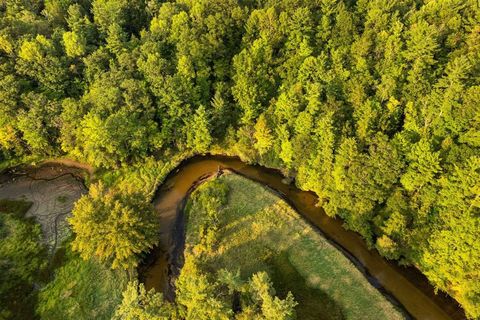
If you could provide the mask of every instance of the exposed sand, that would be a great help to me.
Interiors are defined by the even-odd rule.
[[[74,204],[77,199],[87,191],[83,183],[83,169],[71,167],[67,167],[60,164],[48,163],[37,167],[20,167],[9,169],[0,176],[0,199],[21,199],[33,202],[32,206],[26,214],[28,217],[33,216],[41,225],[45,242],[53,253],[58,246],[69,233],[68,223],[66,219],[71,213]]]

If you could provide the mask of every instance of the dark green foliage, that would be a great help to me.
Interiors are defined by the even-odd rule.
[[[464,246],[473,246],[470,242],[442,236],[447,230],[460,238],[472,239],[478,232],[479,209],[474,206],[467,210],[450,203],[466,204],[479,193],[478,189],[455,186],[460,170],[472,170],[472,160],[480,156],[480,9],[477,0],[416,1],[412,0],[293,1],[180,0],[171,2],[108,0],[84,0],[12,1],[0,2],[0,161],[31,155],[50,156],[67,154],[87,161],[96,166],[110,168],[131,164],[152,155],[208,152],[213,149],[236,154],[248,160],[283,169],[295,178],[300,187],[316,192],[329,214],[342,216],[348,227],[359,232],[385,256],[418,266],[437,287],[450,293],[464,306],[470,317],[479,317],[477,288],[469,284],[480,282],[478,273],[479,257]],[[431,266],[428,262],[445,249],[451,250],[451,266],[455,272]],[[457,268],[466,258],[473,266]]]
[[[27,201],[15,200],[5,199],[1,199],[0,202],[0,213],[5,214],[11,214],[16,217],[19,218],[23,217],[32,205],[32,203]]]
[[[111,319],[116,307],[121,302],[121,295],[126,285],[127,279],[125,272],[114,271],[92,260],[86,261],[82,259],[67,248],[64,265],[56,269],[54,279],[40,291],[36,310],[42,319],[88,319]]]
[[[46,248],[41,242],[42,236],[40,226],[31,219],[24,218],[24,214],[30,208],[31,203],[20,201],[13,201],[2,199],[0,204],[0,295],[2,298],[0,302],[0,319],[15,319],[30,318],[34,317],[34,305],[36,297],[35,285],[41,282],[41,276],[47,266],[46,253]]]

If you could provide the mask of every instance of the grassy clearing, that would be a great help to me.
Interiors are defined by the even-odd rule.
[[[343,255],[314,230],[284,201],[260,185],[238,175],[228,174],[217,179],[228,185],[229,190],[227,203],[218,215],[216,239],[213,249],[202,255],[202,264],[212,271],[224,268],[232,270],[240,269],[242,277],[246,279],[255,272],[264,270],[269,272],[281,297],[291,290],[299,304],[297,308],[298,319],[402,319],[402,315],[372,286],[368,282],[358,269]],[[186,254],[193,254],[192,249],[197,245],[199,226],[204,225],[206,210],[201,207],[201,201],[189,200],[187,207],[187,227]],[[203,186],[196,190],[192,199],[199,199],[196,195],[205,190]]]
[[[37,311],[41,318],[54,320],[59,319],[81,319],[88,320],[93,319],[104,320],[111,319],[116,307],[121,301],[123,291],[126,286],[127,280],[126,272],[112,270],[92,260],[88,261],[83,260],[76,254],[72,253],[67,245],[64,257],[59,260],[64,260],[63,265],[56,269],[54,279],[45,287],[40,291],[38,300]],[[58,261],[54,261],[55,264],[62,264]]]

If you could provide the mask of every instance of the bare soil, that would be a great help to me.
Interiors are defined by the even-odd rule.
[[[47,162],[37,167],[31,166],[22,166],[9,169],[3,172],[0,176],[0,199],[24,200],[32,202],[33,204],[26,214],[27,217],[35,217],[36,221],[41,225],[44,237],[44,241],[51,251],[55,252],[60,243],[65,239],[69,232],[67,217],[70,216],[74,203],[83,194],[88,191],[83,182],[85,173],[85,168],[67,166],[61,163]]]

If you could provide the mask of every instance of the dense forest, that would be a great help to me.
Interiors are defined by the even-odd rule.
[[[214,152],[237,155],[248,161],[282,169],[302,189],[315,191],[328,215],[342,217],[347,227],[359,233],[385,257],[419,268],[437,288],[450,293],[464,308],[470,318],[480,317],[480,72],[480,8],[477,0],[179,0],[170,2],[159,0],[0,0],[0,159],[4,164],[23,159],[69,156],[106,169],[117,169],[153,158],[166,161],[174,155]],[[146,206],[134,199],[132,207]]]

